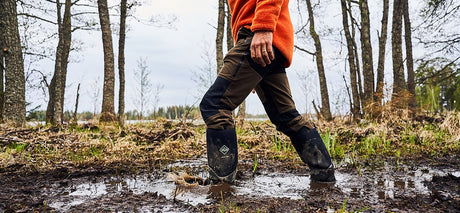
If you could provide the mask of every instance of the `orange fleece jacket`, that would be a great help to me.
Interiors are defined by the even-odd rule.
[[[285,67],[289,67],[292,61],[294,44],[293,29],[288,6],[290,0],[228,0],[229,5],[232,16],[232,30],[233,36],[236,40],[238,30],[242,27],[246,27],[250,29],[254,32],[261,31],[273,31],[273,45],[284,55],[287,60]]]

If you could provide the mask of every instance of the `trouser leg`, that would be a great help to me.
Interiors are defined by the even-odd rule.
[[[225,56],[223,67],[214,83],[204,96],[200,104],[200,109],[204,120],[207,126],[207,144],[208,164],[210,171],[211,179],[232,182],[235,174],[238,155],[237,150],[237,142],[232,114],[233,110],[247,97],[251,90],[255,88],[271,121],[275,124],[278,130],[289,136],[296,150],[303,161],[308,164],[311,170],[311,180],[325,181],[329,182],[335,180],[332,162],[321,138],[311,122],[307,122],[297,111],[292,99],[288,82],[284,67],[284,58],[275,48],[275,61],[266,67],[262,67],[252,61],[249,56],[250,52],[251,35],[245,32],[240,31],[243,35],[232,50]]]
[[[311,171],[311,179],[315,181],[329,182],[335,181],[333,165],[329,154],[319,134],[315,128],[313,123],[306,121],[297,111],[291,96],[290,90],[286,74],[283,69],[274,70],[263,79],[256,88],[256,90],[272,123],[276,125],[277,130],[281,131],[290,137],[292,143],[303,162],[307,164]]]
[[[249,94],[263,77],[249,65],[249,52],[250,38],[247,34],[244,38],[238,40],[237,45],[225,56],[223,67],[214,83],[205,94],[200,104],[200,109],[204,120],[207,126],[207,132],[206,136],[207,144],[207,154],[210,178],[215,181],[221,181],[232,182],[235,176],[238,159],[237,142],[232,112]]]

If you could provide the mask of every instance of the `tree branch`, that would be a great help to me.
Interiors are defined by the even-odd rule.
[[[30,55],[37,56],[45,58],[50,58],[50,59],[52,58],[48,55],[37,53],[30,52],[24,51],[26,52],[22,52],[26,55]]]
[[[299,50],[314,56],[317,54],[314,52],[309,51],[296,45],[294,45],[295,48]]]
[[[33,15],[26,13],[18,13],[18,16],[24,16],[33,18],[49,23],[55,25],[57,25],[57,23],[43,18]]]

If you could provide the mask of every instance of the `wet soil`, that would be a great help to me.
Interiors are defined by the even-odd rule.
[[[460,212],[460,162],[458,156],[428,160],[414,159],[401,162],[392,159],[377,160],[373,163],[365,163],[358,167],[351,167],[343,162],[337,162],[336,183],[330,184],[310,183],[308,168],[303,166],[288,166],[286,162],[271,160],[260,161],[254,173],[254,162],[240,162],[236,182],[231,185],[223,183],[209,184],[204,181],[181,183],[170,178],[186,173],[203,181],[207,178],[206,159],[182,160],[152,171],[143,171],[119,173],[117,169],[92,167],[83,168],[61,167],[48,172],[21,171],[13,169],[2,171],[0,175],[0,212],[30,212],[34,211],[45,212],[333,212],[337,211],[390,212]]]

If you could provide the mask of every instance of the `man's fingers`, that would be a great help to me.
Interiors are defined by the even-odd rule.
[[[264,53],[262,52],[261,48],[256,48],[256,63],[260,64],[263,67],[267,66],[266,65],[266,63],[263,57],[264,57]]]
[[[265,61],[263,57],[264,53],[262,51],[260,46],[256,45],[251,45],[251,56],[252,60],[258,64],[259,64],[263,67],[267,66],[266,65]]]
[[[254,61],[256,57],[256,49],[254,45],[251,45],[250,50],[251,57]]]
[[[254,62],[264,67],[272,63],[273,60],[275,60],[274,50],[272,46],[273,33],[269,31],[260,31],[255,33],[251,43],[251,48],[250,46],[251,53],[251,57]]]
[[[267,48],[267,52],[269,57],[271,61],[275,60],[275,56],[274,53],[273,48],[274,47],[270,46]]]
[[[271,62],[268,51],[265,49],[263,49],[262,52],[262,58],[265,64],[270,64]]]

